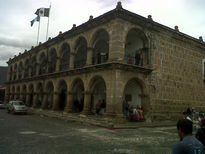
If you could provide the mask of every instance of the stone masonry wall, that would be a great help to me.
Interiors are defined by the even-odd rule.
[[[177,39],[177,33],[176,35],[164,33],[157,33],[155,42],[157,48],[153,52],[153,66],[154,70],[152,74],[151,84],[155,86],[152,87],[152,108],[153,116],[159,117],[161,116],[169,118],[176,118],[181,116],[183,111],[185,111],[188,107],[197,109],[195,111],[205,111],[205,94],[204,96],[205,88],[205,84],[202,77],[202,61],[205,57],[205,48],[199,48],[200,44],[195,42],[184,39],[183,40]]]

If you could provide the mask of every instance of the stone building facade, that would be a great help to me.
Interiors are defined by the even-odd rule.
[[[83,114],[89,114],[95,112],[95,106],[98,101],[106,101],[105,115],[116,116],[123,116],[122,106],[124,99],[133,107],[141,106],[145,110],[145,119],[170,119],[178,117],[188,107],[193,107],[197,110],[205,111],[205,94],[204,72],[205,44],[202,39],[197,39],[179,32],[177,25],[174,30],[153,21],[150,14],[147,19],[122,8],[120,1],[116,8],[96,18],[91,17],[88,21],[79,26],[73,25],[72,29],[64,33],[60,32],[58,36],[47,41],[13,58],[8,61],[8,74],[6,92],[6,100],[19,99],[24,100],[27,105],[34,108],[46,110],[56,110],[68,113],[75,110],[75,102],[81,103],[83,107],[77,111]]]

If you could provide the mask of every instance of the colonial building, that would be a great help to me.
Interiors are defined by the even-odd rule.
[[[7,81],[6,96],[7,101],[14,99],[23,99],[28,106],[38,109],[49,110],[56,110],[64,112],[79,112],[83,114],[88,114],[95,112],[96,102],[101,101],[106,103],[105,115],[116,116],[123,116],[123,101],[125,100],[133,107],[141,106],[144,110],[146,119],[152,118],[153,119],[159,118],[164,119],[177,118],[188,107],[193,107],[197,110],[205,111],[205,91],[204,74],[205,44],[201,37],[197,39],[180,32],[177,26],[173,29],[170,28],[153,21],[151,15],[145,18],[122,8],[121,4],[119,1],[116,8],[96,18],[91,17],[88,21],[78,26],[74,24],[72,28],[64,33],[60,32],[58,36],[47,41],[9,60],[8,63],[9,68]]]

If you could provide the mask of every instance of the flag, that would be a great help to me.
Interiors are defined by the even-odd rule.
[[[40,20],[40,16],[38,16],[35,18],[31,21],[30,20],[31,24],[31,28],[36,20],[37,21],[39,22]]]
[[[41,8],[37,9],[38,10],[34,13],[37,15],[43,17],[49,17],[50,8]]]

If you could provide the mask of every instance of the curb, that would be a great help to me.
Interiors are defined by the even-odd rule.
[[[163,122],[157,123],[143,123],[143,124],[140,122],[138,123],[139,125],[133,122],[133,125],[120,124],[116,124],[109,122],[101,122],[101,123],[95,119],[91,120],[85,116],[80,115],[75,117],[74,117],[71,115],[63,114],[52,112],[49,113],[44,111],[37,111],[34,109],[30,109],[29,112],[29,114],[33,114],[38,115],[44,117],[56,118],[57,119],[63,120],[67,122],[78,122],[80,123],[92,125],[100,127],[110,129],[108,130],[126,129],[131,129],[146,128],[161,127],[165,127],[176,126],[176,122],[171,122],[171,121],[167,123],[161,124]]]

